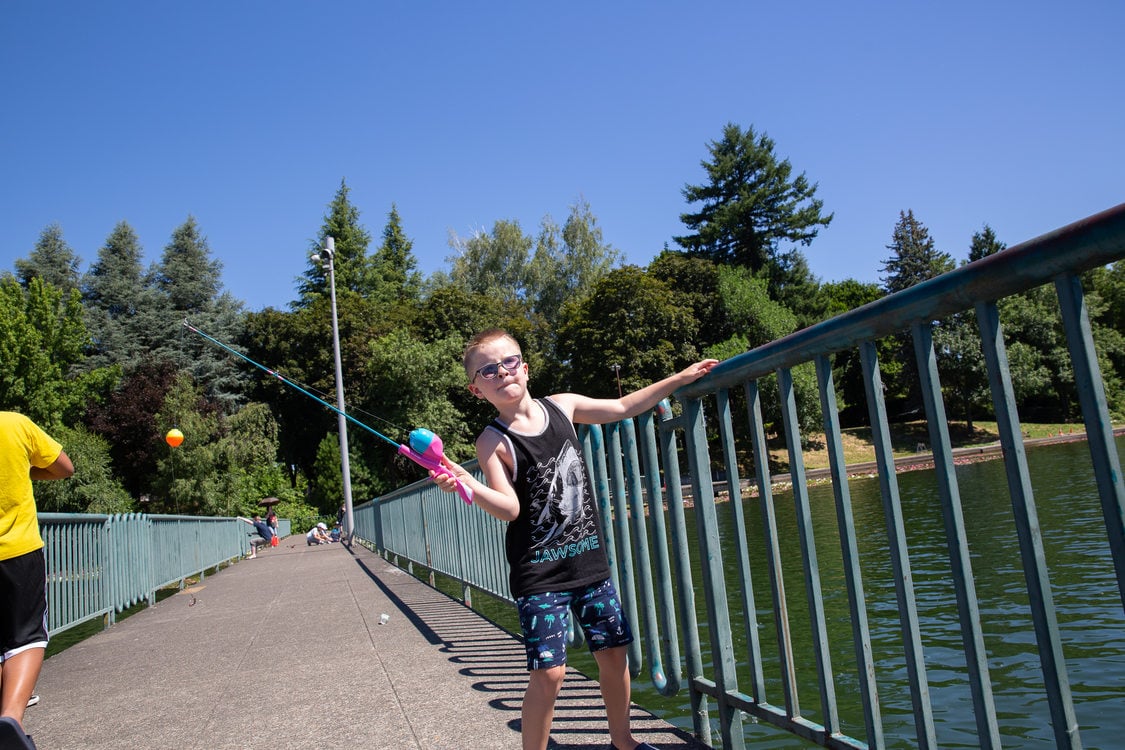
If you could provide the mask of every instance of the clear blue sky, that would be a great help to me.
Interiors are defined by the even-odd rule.
[[[29,253],[45,226],[57,222],[86,268],[118,221],[134,226],[150,262],[159,258],[174,228],[193,214],[223,267],[224,286],[252,310],[287,305],[329,204],[343,178],[376,247],[392,204],[396,204],[423,273],[447,268],[450,233],[465,237],[502,219],[515,220],[532,236],[547,213],[561,223],[580,196],[589,202],[607,241],[641,266],[684,231],[682,187],[705,181],[700,163],[727,121],[768,133],[778,153],[813,182],[834,222],[803,252],[820,279],[878,281],[898,212],[911,208],[941,249],[963,260],[972,234],[988,223],[1009,246],[1125,201],[1125,2],[1115,1],[777,3],[733,2],[378,2],[374,0],[113,2],[6,0],[0,6],[0,191],[0,271]]]

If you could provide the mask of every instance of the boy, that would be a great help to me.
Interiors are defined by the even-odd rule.
[[[4,603],[0,609],[0,747],[35,747],[22,728],[24,713],[30,702],[43,663],[47,641],[46,565],[31,480],[65,479],[74,473],[74,467],[61,445],[24,415],[0,410],[0,602]]]
[[[566,392],[535,400],[528,391],[528,369],[516,340],[504,330],[489,329],[471,338],[463,358],[471,393],[492,403],[499,415],[476,440],[477,456],[487,484],[482,484],[460,466],[444,459],[456,479],[472,489],[474,504],[507,523],[506,550],[511,569],[510,587],[520,615],[530,675],[521,713],[523,750],[544,750],[548,744],[555,703],[565,677],[567,616],[573,610],[583,630],[599,668],[599,680],[614,750],[656,750],[632,737],[629,720],[630,686],[626,647],[634,640],[611,581],[596,507],[573,423],[598,424],[623,420],[654,408],[661,399],[708,373],[718,360],[703,360],[674,375],[617,399],[597,399]],[[440,488],[452,492],[457,489],[453,476],[431,474]]]

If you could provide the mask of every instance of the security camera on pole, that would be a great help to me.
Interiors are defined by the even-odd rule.
[[[327,269],[330,293],[336,392],[338,416],[339,441],[341,456],[341,465],[345,512],[345,525],[344,534],[350,542],[354,541],[354,518],[351,487],[349,455],[341,360],[334,272],[334,237],[328,236],[325,240],[325,247],[320,253],[311,255],[312,261],[320,264]]]

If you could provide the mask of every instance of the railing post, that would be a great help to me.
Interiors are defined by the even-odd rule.
[[[1006,351],[996,302],[977,303],[976,309],[1000,437],[1032,615],[1056,744],[1060,748],[1081,749],[1081,744],[1051,590],[1038,518],[1032,491]]]
[[[745,744],[740,712],[731,706],[729,695],[738,691],[738,685],[721,551],[719,544],[717,519],[702,402],[700,398],[692,398],[684,404],[688,461],[692,477],[692,492],[697,521],[698,540],[701,552],[701,566],[704,580],[715,681],[723,746],[729,750],[742,750]]]

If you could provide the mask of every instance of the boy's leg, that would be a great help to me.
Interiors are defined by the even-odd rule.
[[[29,648],[6,659],[0,667],[0,715],[12,717],[22,725],[27,704],[34,690],[44,660],[45,648]]]
[[[621,610],[619,599],[611,579],[588,587],[575,597],[575,610],[599,669],[599,681],[613,745],[618,750],[633,750],[639,743],[632,737],[630,728],[631,682],[628,670],[627,647],[634,639],[631,629]]]
[[[530,671],[528,688],[525,694],[521,712],[521,737],[523,750],[547,750],[553,720],[554,706],[564,680],[566,668],[565,664],[545,669],[538,669]]]
[[[523,635],[529,675],[529,682],[521,711],[521,736],[523,750],[545,750],[549,740],[555,703],[564,680],[566,668],[566,633],[568,625],[569,609],[572,598],[570,592],[547,592],[517,598],[516,603]]]
[[[611,740],[614,747],[620,750],[631,750],[639,743],[631,736],[630,718],[631,696],[631,682],[628,666],[626,646],[619,646],[594,652],[594,656],[599,668],[599,681],[602,697],[605,705]]]
[[[12,718],[22,725],[25,709],[34,690],[44,659],[48,636],[47,628],[46,569],[45,556],[41,549],[0,562],[0,624],[0,649],[5,655],[0,666],[0,715]]]

